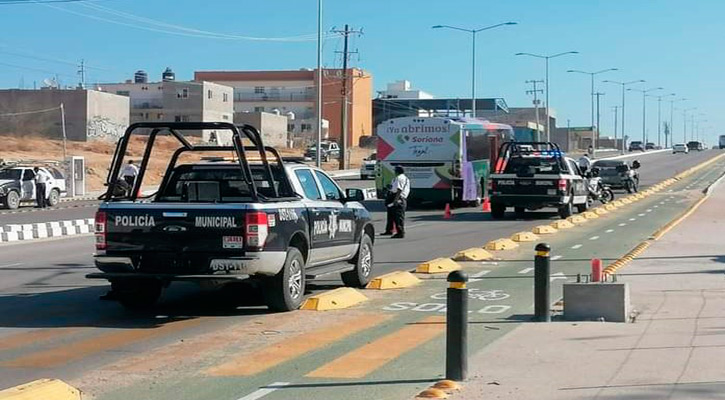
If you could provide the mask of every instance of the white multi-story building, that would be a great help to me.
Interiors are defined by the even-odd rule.
[[[379,98],[386,99],[434,99],[433,95],[418,89],[411,89],[411,83],[406,80],[401,80],[387,84],[387,90],[379,91]]]

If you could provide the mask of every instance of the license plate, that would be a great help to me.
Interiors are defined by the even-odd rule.
[[[246,266],[242,260],[222,259],[213,259],[210,265],[210,269],[214,272],[244,271],[246,270]]]
[[[547,193],[550,195],[555,195],[557,194],[557,190],[555,189],[548,189]]]

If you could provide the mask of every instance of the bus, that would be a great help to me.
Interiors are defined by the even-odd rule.
[[[384,121],[378,127],[376,185],[376,192],[379,199],[385,198],[388,189],[395,175],[394,170],[395,166],[402,166],[411,183],[411,191],[407,201],[412,204],[432,203],[442,205],[448,203],[455,206],[470,204],[480,204],[485,195],[489,169],[489,160],[496,158],[496,152],[501,143],[514,140],[514,132],[511,126],[472,118],[428,117],[402,117]]]
[[[719,143],[719,149],[721,149],[725,148],[725,135],[720,135],[718,145]]]

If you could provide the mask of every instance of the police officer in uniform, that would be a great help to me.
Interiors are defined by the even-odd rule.
[[[404,169],[400,166],[396,166],[395,169],[396,176],[391,184],[391,188],[389,195],[386,199],[387,213],[387,225],[384,235],[392,234],[393,226],[397,230],[396,234],[391,238],[404,238],[405,234],[404,223],[405,217],[405,213],[407,206],[407,198],[410,192],[410,182],[408,178],[404,173]]]
[[[38,208],[47,208],[46,189],[47,183],[51,180],[51,176],[44,170],[34,167],[35,178],[36,194],[36,200]]]

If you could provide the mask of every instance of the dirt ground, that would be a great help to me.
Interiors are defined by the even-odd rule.
[[[63,148],[62,141],[35,137],[0,136],[0,160],[11,161],[61,161],[63,157]],[[87,191],[102,190],[104,185],[115,147],[114,143],[99,141],[77,142],[68,141],[67,146],[67,155],[72,156],[84,156],[86,164]],[[169,137],[158,137],[144,181],[144,185],[155,185],[159,183],[163,175],[169,160],[174,151],[178,148],[178,142]],[[132,141],[127,152],[127,158],[141,160],[146,142],[145,138],[139,137]],[[351,148],[350,168],[359,168],[363,159],[374,151],[369,149]],[[277,149],[283,157],[301,156],[304,151],[300,149]],[[325,170],[338,170],[338,161],[323,164]],[[178,162],[199,160],[199,155],[182,157]],[[208,154],[227,156],[229,154]]]

